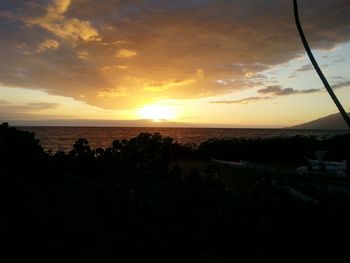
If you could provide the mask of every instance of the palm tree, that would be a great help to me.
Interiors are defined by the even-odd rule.
[[[300,22],[298,10],[298,5],[297,0],[293,0],[294,9],[294,13],[296,25],[300,35],[302,42],[307,53],[315,69],[323,83],[329,94],[333,100],[345,121],[349,127],[350,129],[350,118],[349,116],[344,109],[332,89],[317,63],[309,46]]]

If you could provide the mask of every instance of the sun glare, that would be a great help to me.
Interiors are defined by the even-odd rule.
[[[177,115],[176,109],[172,106],[162,105],[147,105],[142,108],[140,108],[137,112],[138,116],[143,119],[150,119],[156,122],[167,120],[172,120],[176,119]]]

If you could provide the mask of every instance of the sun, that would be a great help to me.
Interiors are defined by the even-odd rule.
[[[139,109],[138,108],[137,115],[142,119],[149,119],[158,122],[166,120],[172,120],[176,119],[177,115],[177,112],[174,106],[162,105],[147,105],[143,107]]]

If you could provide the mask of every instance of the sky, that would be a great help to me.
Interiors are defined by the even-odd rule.
[[[92,0],[0,0],[0,120],[16,124],[27,123],[36,125],[75,123],[98,123],[102,125],[109,123],[141,123],[140,120],[150,119],[155,125],[163,123],[209,127],[288,127],[335,113],[337,109],[327,93],[306,55],[295,26],[291,0],[106,0],[102,1]],[[310,45],[319,64],[345,109],[350,112],[350,0],[299,0],[300,18]]]

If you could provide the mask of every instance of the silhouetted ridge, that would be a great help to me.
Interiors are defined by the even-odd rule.
[[[344,121],[340,113],[337,113],[318,119],[305,123],[291,127],[289,128],[296,129],[319,129],[328,130],[326,129],[333,130],[345,130],[349,129],[347,125]]]
[[[178,160],[205,162],[211,156],[229,159],[245,159],[259,161],[259,155],[263,156],[261,160],[286,162],[291,158],[294,163],[302,159],[301,155],[318,148],[327,149],[334,157],[350,148],[348,135],[340,136],[325,140],[298,137],[266,140],[212,140],[204,143],[196,150],[179,145],[170,138],[155,134],[143,133],[129,140],[115,140],[108,149],[91,149],[86,138],[78,139],[69,153],[59,151],[54,154],[44,153],[33,134],[18,131],[2,123],[0,130],[1,175],[0,180],[0,237],[2,257],[9,256],[13,259],[78,260],[109,260],[125,262],[143,261],[162,262],[225,262],[265,260],[271,262],[317,262],[347,255],[347,242],[337,238],[339,233],[350,233],[348,209],[350,201],[344,197],[324,198],[323,202],[316,204],[304,202],[291,198],[282,191],[275,191],[261,178],[268,178],[258,173],[250,177],[239,178],[232,174],[226,177],[224,172],[211,165],[202,170],[196,169],[185,170]]]

